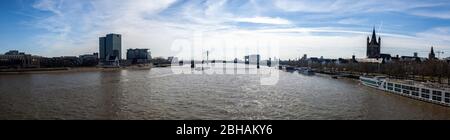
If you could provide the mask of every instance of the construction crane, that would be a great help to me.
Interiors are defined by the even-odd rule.
[[[441,53],[442,55],[446,53],[443,51],[436,51],[435,54],[437,54],[437,58],[440,58]],[[422,53],[429,53],[429,51],[416,51],[418,52],[414,52],[419,54]]]
[[[440,54],[444,54],[446,52],[442,51],[438,51],[436,52],[438,55],[439,60],[440,58]]]

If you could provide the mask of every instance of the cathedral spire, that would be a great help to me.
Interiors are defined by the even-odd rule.
[[[375,25],[373,29],[372,37],[373,38],[369,39],[370,37],[367,38],[367,57],[370,58],[380,58],[381,56],[380,49],[381,51],[381,37],[378,37],[378,42],[377,39],[376,32],[375,27]],[[369,41],[370,39],[370,43]]]
[[[375,25],[373,28],[373,37],[376,37]]]
[[[373,32],[371,40],[371,44],[372,42],[376,44],[377,44],[376,32],[375,27],[374,25],[373,30]]]
[[[372,37],[373,40],[377,41],[377,35],[375,31],[375,26],[373,26],[373,30]]]
[[[431,60],[436,58],[435,53],[432,45],[431,50],[431,51],[429,55],[429,59]]]

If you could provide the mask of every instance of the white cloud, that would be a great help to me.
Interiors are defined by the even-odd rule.
[[[59,9],[61,5],[62,1],[63,0],[43,0],[36,2],[33,6],[34,8],[39,9],[45,11],[50,11],[56,14],[60,15],[62,14],[60,10]]]
[[[449,41],[450,41],[450,27],[436,27],[434,28],[433,28],[424,32],[417,33],[417,36],[423,38],[427,38],[436,40]]]
[[[440,6],[449,6],[448,1],[444,0],[398,0],[394,1],[390,0],[319,0],[275,0],[274,5],[280,9],[285,11],[292,12],[298,12],[321,13],[331,13],[335,16],[349,15],[357,13],[384,12],[401,12],[405,14],[410,14],[420,16],[436,18],[440,18],[449,19],[448,14],[450,11],[449,9],[440,12],[424,11],[417,11],[417,9],[424,8],[431,8],[433,9]]]
[[[150,48],[154,56],[169,56],[174,54],[169,49],[175,39],[192,39],[195,32],[203,32],[204,40],[213,46],[223,46],[225,42],[239,42],[243,44],[265,40],[279,40],[284,59],[296,57],[300,54],[307,53],[313,56],[336,57],[350,57],[354,52],[357,56],[364,57],[365,47],[365,40],[370,31],[363,31],[350,28],[322,27],[300,27],[296,21],[272,15],[266,15],[256,12],[251,15],[232,14],[226,6],[228,0],[208,0],[204,2],[188,1],[178,6],[176,10],[166,15],[161,15],[160,12],[164,11],[173,4],[176,0],[135,0],[131,1],[113,0],[95,0],[90,1],[68,0],[40,0],[32,6],[38,10],[52,12],[51,16],[36,19],[29,24],[46,30],[49,32],[36,37],[37,45],[46,47],[38,54],[47,56],[76,55],[84,53],[90,53],[98,51],[98,37],[110,33],[119,33],[123,35],[123,52],[128,48]],[[388,33],[382,33],[384,47],[389,53],[389,48],[408,48],[412,50],[419,49],[433,45],[450,48],[444,44],[448,43],[449,33],[447,28],[440,28],[413,35],[403,35]],[[288,11],[319,12],[343,12],[350,10],[364,10],[368,11],[376,9],[367,6],[375,1],[328,0],[322,1],[301,1],[280,0],[273,2],[278,6]],[[366,20],[348,18],[337,22],[343,24],[353,24],[364,23]],[[249,29],[235,25],[236,22],[256,23],[261,25],[256,25]],[[407,9],[411,7],[428,6],[426,5],[412,4],[413,6],[398,7],[397,9]],[[393,6],[384,6],[384,4],[374,4],[380,7],[395,10]],[[257,7],[256,9],[263,9],[266,7]]]
[[[134,47],[152,47],[149,45],[161,45],[161,43],[157,43],[150,38],[161,38],[161,34],[166,34],[170,38],[170,33],[164,25],[158,21],[144,19],[147,17],[152,17],[172,4],[175,0],[135,0],[131,1],[113,0],[100,0],[90,1],[68,0],[39,0],[32,6],[38,10],[51,12],[54,15],[36,19],[29,24],[35,27],[45,29],[49,32],[36,37],[38,45],[47,47],[40,54],[49,56],[68,55],[76,55],[84,53],[98,52],[98,37],[102,36],[108,33],[120,33],[128,36],[124,39],[124,49]],[[133,40],[138,38],[142,40]]]
[[[318,12],[322,13],[323,12],[329,12],[334,10],[336,10],[331,8],[334,6],[332,6],[335,2],[335,0],[325,0],[321,1],[313,0],[276,0],[274,5],[281,9],[286,11],[295,12],[299,11],[306,12]]]
[[[412,11],[411,14],[419,16],[428,17],[435,18],[446,19],[450,19],[450,10],[448,11]]]
[[[253,17],[251,18],[239,18],[235,19],[235,21],[242,22],[254,23],[267,24],[283,25],[287,25],[292,23],[289,20],[280,18],[278,17],[274,18],[270,17]]]
[[[367,24],[368,22],[368,20],[364,19],[348,18],[340,20],[336,23],[350,25],[356,25]]]

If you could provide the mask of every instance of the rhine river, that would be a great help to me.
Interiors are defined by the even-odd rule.
[[[154,68],[150,70],[127,70],[80,72],[61,72],[28,74],[0,75],[0,119],[95,119],[120,120],[137,119],[162,120],[173,119],[177,120],[220,119],[258,120],[265,119],[285,120],[318,119],[418,119],[450,119],[450,108],[414,100],[363,86],[357,80],[343,79],[333,79],[325,75],[308,76],[294,72],[278,71],[278,82],[274,85],[260,85],[261,74],[174,74],[171,68]],[[242,69],[227,65],[224,71],[241,71]],[[173,69],[191,70],[186,67],[173,67]],[[263,67],[262,70],[271,68]],[[205,69],[206,72],[213,69]]]

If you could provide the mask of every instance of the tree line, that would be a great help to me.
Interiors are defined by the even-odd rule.
[[[382,75],[397,79],[404,79],[420,81],[425,82],[427,81],[441,83],[446,83],[450,85],[450,65],[448,61],[438,60],[427,60],[425,61],[396,61],[385,63],[367,63],[361,62],[335,63],[314,63],[306,61],[290,61],[286,64],[293,66],[305,67],[309,67],[314,69],[319,72],[338,73],[344,73],[361,75],[365,74],[372,75]]]

